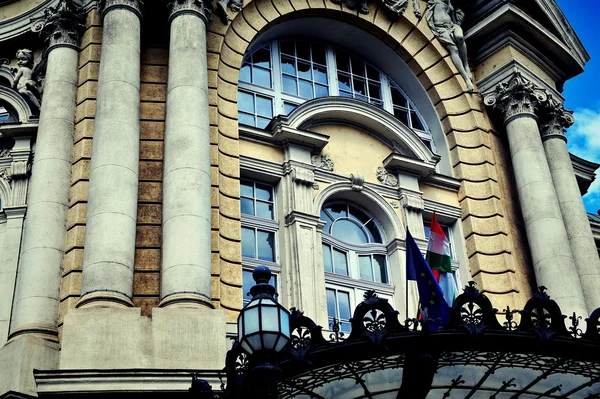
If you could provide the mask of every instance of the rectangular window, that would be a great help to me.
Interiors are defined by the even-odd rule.
[[[329,329],[333,329],[334,320],[335,318],[340,325],[340,331],[348,333],[351,331],[350,321],[351,315],[350,293],[342,290],[328,288],[326,289],[327,299],[327,305],[329,325]]]
[[[334,248],[329,245],[323,244],[323,249],[324,267],[326,272],[347,276],[349,275],[347,253]]]
[[[273,189],[271,186],[255,182],[242,180],[240,189],[241,193],[241,214],[250,215],[272,220],[274,219],[274,208]]]
[[[265,128],[273,117],[273,99],[267,96],[257,95],[259,94],[238,90],[238,117],[239,123],[260,128]]]

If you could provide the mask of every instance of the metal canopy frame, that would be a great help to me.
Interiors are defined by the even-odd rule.
[[[435,328],[438,321],[429,319],[425,313],[420,319],[410,319],[400,324],[398,314],[385,299],[377,297],[374,292],[366,292],[364,301],[358,305],[351,320],[352,332],[346,337],[335,328],[328,341],[323,337],[322,328],[296,309],[292,309],[292,338],[289,347],[278,357],[277,398],[395,398],[492,398],[565,398],[600,399],[600,307],[585,320],[587,327],[583,333],[581,316],[564,316],[559,307],[545,292],[544,287],[528,301],[523,310],[504,309],[502,323],[498,320],[497,311],[486,296],[478,291],[472,281],[454,303],[447,326]],[[227,382],[226,397],[242,397],[250,383],[259,383],[251,372],[254,360],[247,357],[235,343],[226,360]]]

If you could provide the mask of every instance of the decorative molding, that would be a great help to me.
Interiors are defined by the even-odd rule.
[[[455,206],[436,201],[430,199],[424,198],[424,211],[431,213],[435,212],[437,216],[442,216],[442,222],[444,222],[443,218],[445,217],[454,220],[461,220],[462,211],[460,207]]]
[[[530,81],[524,78],[520,72],[515,72],[507,82],[503,82],[497,85],[494,91],[484,97],[484,101],[485,105],[492,108],[500,113],[503,119],[504,125],[508,124],[513,118],[524,115],[529,115],[535,118],[541,103],[547,100],[547,94],[536,86]]]
[[[60,0],[45,0],[47,1],[42,1],[34,7],[29,7],[21,13],[11,18],[5,19],[0,22],[0,43],[23,34],[30,33],[33,22],[42,18],[47,7],[57,5]]]
[[[212,19],[212,2],[209,0],[168,0],[167,5],[170,11],[169,22],[170,22],[179,15],[188,14],[198,15],[205,23],[208,27]]]
[[[311,163],[317,168],[322,169],[328,171],[334,171],[334,162],[328,154],[321,154],[320,159],[319,161],[319,155],[313,155],[311,158]]]
[[[297,184],[312,187],[315,182],[314,179],[314,175],[313,171],[307,169],[295,167],[291,167],[290,175],[293,182]]]
[[[316,181],[315,184],[314,182],[312,186],[313,190],[314,190],[318,191],[320,188],[318,183]]]
[[[400,200],[403,207],[408,210],[412,211],[421,212],[424,210],[424,202],[423,195],[419,194],[403,192],[400,196]]]
[[[399,204],[398,201],[397,201],[393,200],[395,201],[390,201],[390,206],[391,204],[392,208],[397,209],[399,208]]]
[[[398,178],[391,174],[383,167],[378,167],[376,172],[377,178],[382,184],[393,187],[398,187],[399,185]]]
[[[356,174],[351,174],[350,177],[351,183],[351,187],[352,191],[361,192],[364,188],[364,177],[361,176]]]
[[[49,44],[48,51],[51,51],[54,47],[63,46],[67,46],[79,50],[79,43],[81,34],[85,28],[83,10],[71,0],[61,0],[56,7],[48,7],[44,12],[44,17],[34,21],[32,28],[32,32],[39,32]]]
[[[569,127],[573,125],[575,121],[573,115],[573,111],[565,109],[562,103],[556,101],[553,97],[549,95],[548,100],[542,103],[540,111],[539,123],[541,136],[543,141],[553,138],[558,138],[566,141],[565,130]]]
[[[142,0],[101,0],[100,4],[100,8],[103,16],[113,8],[123,8],[128,9],[135,13],[141,20],[142,16],[142,11],[141,7],[144,5]]]

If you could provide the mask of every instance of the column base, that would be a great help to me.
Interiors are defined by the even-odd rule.
[[[45,325],[29,324],[18,327],[9,333],[8,339],[8,343],[25,335],[26,335],[45,340],[46,341],[57,343],[59,342],[58,335],[58,330],[55,326]]]
[[[214,306],[210,300],[206,297],[202,295],[194,293],[178,293],[176,294],[171,294],[167,296],[162,298],[159,304],[159,308],[203,308],[214,309]]]
[[[118,292],[104,291],[98,291],[85,294],[81,297],[75,308],[113,308],[134,307],[134,305],[130,298],[124,294]]]

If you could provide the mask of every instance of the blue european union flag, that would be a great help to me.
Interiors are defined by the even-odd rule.
[[[427,313],[427,317],[433,321],[430,325],[430,329],[435,329],[440,327],[448,322],[449,314],[449,308],[444,298],[443,293],[431,270],[413,237],[407,228],[406,251],[406,271],[407,279],[417,281],[421,310]]]

